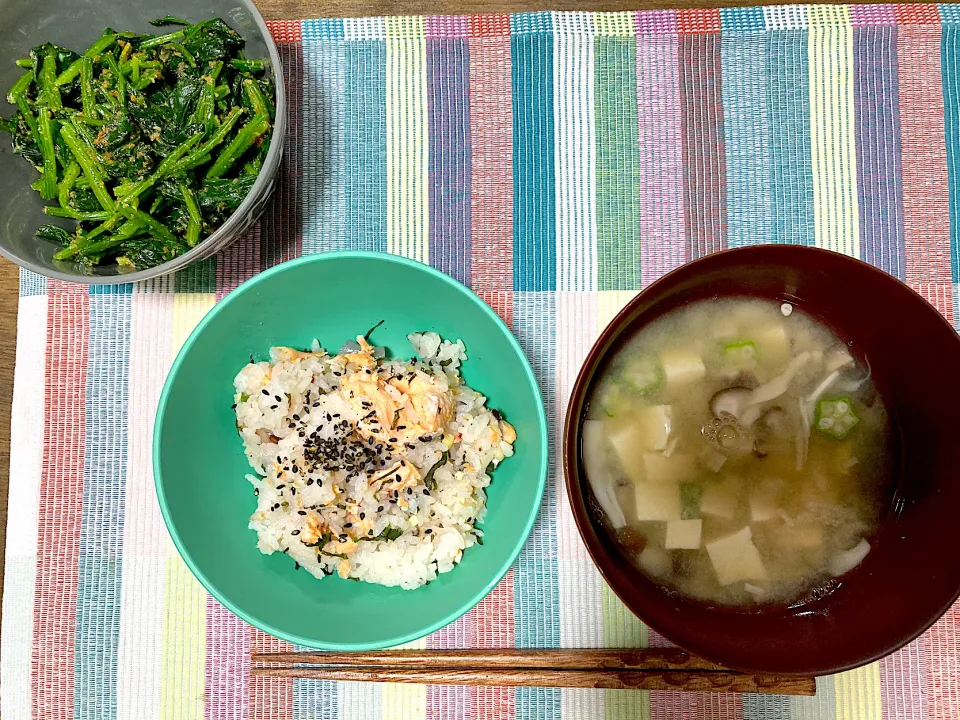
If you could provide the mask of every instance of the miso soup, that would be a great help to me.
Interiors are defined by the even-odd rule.
[[[712,604],[796,603],[828,591],[836,578],[854,569],[869,554],[872,540],[893,498],[890,420],[873,383],[870,371],[826,325],[787,304],[752,298],[726,298],[695,303],[672,311],[635,334],[603,369],[591,392],[581,441],[584,465],[590,486],[625,556],[652,580],[682,595]]]

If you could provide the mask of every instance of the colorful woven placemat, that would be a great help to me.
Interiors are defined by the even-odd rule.
[[[765,7],[671,12],[317,20],[272,24],[285,66],[291,109],[282,184],[260,227],[221,255],[172,277],[144,284],[91,290],[22,273],[2,627],[2,715],[5,720],[241,718],[394,720],[465,718],[721,718],[819,720],[913,720],[960,717],[960,612],[956,608],[905,650],[865,668],[819,680],[817,698],[537,689],[471,689],[250,679],[250,650],[280,649],[283,644],[245,625],[209,598],[185,568],[168,539],[157,508],[149,459],[153,415],[165,372],[192,326],[223,294],[260,270],[300,254],[347,248],[381,249],[427,261],[470,285],[510,323],[537,370],[551,422],[555,455],[565,400],[581,360],[603,324],[640,288],[679,263],[721,248],[768,241],[817,245],[859,256],[906,281],[956,322],[958,294],[957,170],[960,159],[960,6]],[[428,647],[565,647],[655,645],[664,642],[625,610],[600,579],[579,540],[555,465],[536,530],[510,574],[476,610],[420,643]]]

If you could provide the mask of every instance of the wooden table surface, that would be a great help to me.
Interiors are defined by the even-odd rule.
[[[266,20],[286,20],[313,17],[356,17],[360,16],[498,13],[544,10],[612,11],[700,7],[726,7],[755,5],[761,3],[738,0],[472,0],[468,2],[444,0],[326,0],[322,3],[314,0],[254,0]],[[14,265],[0,258],[0,549],[5,548],[9,466],[10,415],[15,355],[18,287],[18,269]],[[0,552],[0,591],[2,591],[4,555]],[[768,0],[765,4],[787,4]]]

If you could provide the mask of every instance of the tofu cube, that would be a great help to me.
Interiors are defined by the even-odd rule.
[[[674,483],[656,483],[643,482],[635,484],[636,513],[638,521],[666,521],[680,519],[681,513],[681,503],[679,485]]]
[[[680,349],[664,350],[660,356],[667,388],[673,391],[693,383],[705,377],[706,369],[704,363],[699,355],[689,350]]]
[[[695,471],[695,462],[690,456],[680,453],[674,453],[668,457],[660,453],[652,452],[645,452],[642,457],[647,481],[653,483],[678,483],[689,478]]]
[[[702,529],[702,520],[698,519],[683,520],[669,520],[666,525],[666,535],[665,548],[670,549],[696,549],[700,548]]]
[[[751,491],[749,497],[750,522],[762,522],[779,518],[780,502],[779,504],[780,487],[778,483],[772,481],[763,483]]]
[[[656,578],[662,577],[668,574],[671,568],[671,559],[669,554],[662,549],[647,545],[637,558],[637,561],[641,569],[649,575]]]
[[[656,405],[642,408],[637,414],[637,419],[640,429],[641,436],[640,440],[643,449],[661,451],[667,447],[672,425],[672,407],[668,405]]]
[[[624,423],[609,433],[609,441],[616,453],[621,467],[630,479],[635,482],[644,481],[643,442],[642,430],[636,423]]]
[[[706,487],[701,495],[700,506],[700,513],[727,519],[733,519],[735,515],[737,503],[736,498],[728,488],[719,484],[711,484]]]
[[[811,524],[793,524],[784,526],[776,531],[770,533],[770,537],[781,547],[789,549],[814,549],[822,546],[822,530],[819,526]]]
[[[752,541],[752,534],[750,526],[746,526],[739,531],[706,544],[706,548],[719,582],[723,585],[746,581],[763,581],[767,579],[767,574],[758,550]]]
[[[780,321],[756,329],[753,334],[754,342],[759,355],[766,363],[778,363],[786,360],[790,351],[790,341],[784,325]]]

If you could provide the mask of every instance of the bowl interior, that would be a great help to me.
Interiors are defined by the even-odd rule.
[[[603,575],[630,608],[664,636],[697,653],[734,667],[758,671],[820,675],[860,665],[894,651],[924,630],[948,608],[960,591],[960,557],[950,549],[960,504],[960,453],[955,442],[953,413],[960,402],[960,379],[954,371],[960,361],[960,339],[939,313],[914,292],[881,271],[847,257],[811,248],[763,245],[709,256],[675,271],[643,292],[611,323],[592,350],[576,384],[567,417],[564,458],[572,507],[581,533]],[[609,538],[595,512],[581,463],[579,444],[582,410],[593,378],[607,356],[636,329],[684,303],[728,295],[751,295],[788,300],[832,326],[869,360],[877,386],[899,429],[900,474],[896,499],[865,561],[824,599],[792,608],[773,608],[751,612],[709,607],[671,595],[634,569]]]
[[[148,21],[167,14],[195,21],[220,16],[244,37],[247,57],[268,59],[268,73],[274,74],[274,63],[270,61],[273,44],[264,34],[266,30],[258,13],[244,0],[204,0],[203,4],[190,0],[166,0],[161,4],[144,0],[50,0],[42,3],[29,0],[5,0],[0,7],[0,22],[5,29],[0,36],[0,116],[10,117],[14,108],[6,102],[6,91],[24,71],[13,61],[28,56],[31,48],[49,41],[81,53],[107,29],[162,33]],[[51,241],[37,239],[34,232],[42,224],[55,224],[72,229],[74,222],[48,216],[43,213],[44,200],[30,186],[38,175],[27,161],[12,152],[8,134],[0,131],[0,253],[21,265],[39,273],[81,282],[125,282],[140,279],[140,273],[120,273],[115,265],[82,270],[77,264],[52,259],[61,246]],[[202,256],[213,235],[187,254]],[[278,156],[274,162],[269,159],[264,168],[273,167],[280,161]],[[256,195],[261,184],[259,180],[249,195]],[[269,173],[264,170],[260,179],[264,181]],[[284,104],[277,102],[278,116]],[[159,273],[146,271],[150,277]]]
[[[455,281],[425,266],[385,255],[342,253],[307,257],[276,267],[242,286],[212,310],[184,346],[171,371],[159,406],[155,434],[155,473],[160,503],[170,532],[185,561],[213,595],[242,618],[272,634],[311,647],[334,649],[379,648],[419,637],[450,622],[476,604],[506,572],[529,534],[543,494],[547,463],[546,423],[536,381],[513,336],[486,305]],[[231,408],[234,376],[251,356],[264,360],[272,344],[308,347],[315,336],[331,352],[383,320],[371,339],[399,357],[414,354],[405,336],[410,332],[433,330],[446,339],[463,338],[469,358],[462,371],[467,382],[479,391],[515,425],[518,435],[515,455],[494,471],[488,497],[484,544],[466,551],[459,566],[426,586],[411,591],[331,578],[318,581],[281,554],[261,555],[247,521],[257,504],[245,474],[252,472],[244,456]]]

